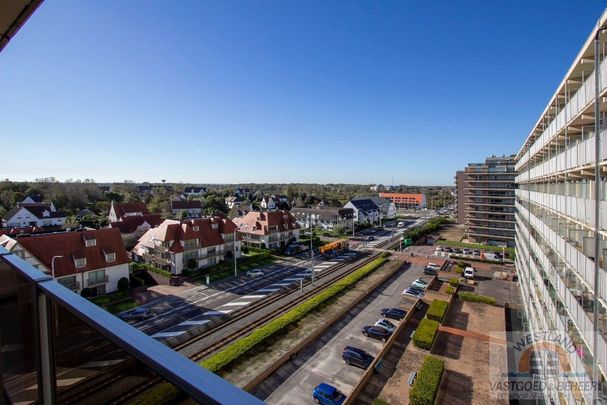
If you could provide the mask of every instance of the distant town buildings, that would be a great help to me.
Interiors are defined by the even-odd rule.
[[[196,186],[189,186],[184,188],[183,194],[187,197],[199,197],[204,196],[207,192],[207,191],[206,187]]]
[[[184,215],[187,217],[200,217],[202,214],[202,206],[201,201],[197,200],[172,200],[170,204],[172,214],[177,217]]]
[[[265,210],[272,211],[277,209],[277,202],[271,197],[263,197],[260,203],[260,207]]]
[[[0,246],[4,247],[35,267],[52,276],[61,284],[79,294],[87,287],[92,296],[113,292],[118,289],[118,281],[122,278],[129,279],[129,256],[124,248],[120,232],[116,229],[102,229],[71,232],[63,232],[18,238],[14,239],[5,235],[0,237]]]
[[[148,230],[139,240],[133,251],[135,261],[146,263],[161,269],[169,271],[173,274],[181,274],[184,269],[206,267],[214,265],[221,261],[241,255],[241,244],[237,232],[237,227],[230,219],[218,216],[189,219],[183,221],[169,220],[163,221],[158,227]]]
[[[378,196],[357,196],[351,200],[371,200],[378,207],[380,211],[380,215],[382,219],[395,219],[397,212],[396,206],[391,200],[384,197]]]
[[[374,224],[379,223],[381,215],[379,207],[370,199],[353,199],[348,202],[343,208],[349,208],[353,210],[353,217],[355,224],[361,225],[368,224]]]
[[[350,208],[338,208],[324,207],[306,208],[296,207],[291,209],[291,213],[295,218],[298,224],[303,228],[309,228],[310,226],[319,227],[330,230],[340,227],[347,229],[352,229],[354,218],[354,210]]]
[[[378,195],[388,199],[394,203],[397,210],[425,209],[427,205],[426,200],[426,195],[418,193],[400,193],[382,192]]]
[[[132,216],[142,216],[149,213],[147,206],[143,202],[139,202],[119,203],[112,201],[108,217],[110,222],[117,222],[122,221],[125,217]]]
[[[4,220],[6,227],[64,227],[67,216],[63,212],[57,211],[53,203],[41,202],[40,196],[29,196],[19,203],[5,215]]]
[[[456,172],[457,202],[457,217],[458,223],[466,225],[468,240],[474,243],[481,243],[502,246],[514,247],[515,229],[515,155],[509,156],[492,156],[487,158],[484,163],[471,163],[462,171]]]
[[[294,241],[299,241],[299,226],[294,216],[287,211],[278,210],[276,211],[251,211],[241,218],[235,218],[234,221],[241,235],[243,244],[254,247],[264,247],[270,249],[277,249],[286,245]]]

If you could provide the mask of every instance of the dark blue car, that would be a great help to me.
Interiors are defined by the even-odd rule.
[[[390,337],[391,333],[391,332],[384,328],[379,326],[366,326],[362,328],[362,333],[366,336],[374,338],[380,340],[384,342]]]
[[[314,389],[313,396],[314,402],[325,405],[339,405],[343,403],[346,398],[341,392],[334,387],[330,385],[325,383],[321,383]]]
[[[342,353],[342,357],[347,365],[354,365],[360,367],[364,369],[368,368],[371,363],[375,358],[367,352],[361,349],[351,346],[346,346]]]
[[[399,320],[403,319],[406,315],[406,311],[398,308],[383,308],[380,313],[384,317]]]

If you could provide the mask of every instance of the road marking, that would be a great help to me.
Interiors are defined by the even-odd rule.
[[[155,338],[170,337],[178,336],[186,332],[184,331],[177,331],[173,332],[160,332],[153,335],[151,337]]]
[[[264,288],[266,289],[261,289],[256,292],[274,292],[280,290],[280,288]]]
[[[247,302],[233,302],[221,305],[224,306],[241,306],[246,305],[252,303],[249,301]]]
[[[194,325],[202,325],[207,323],[211,321],[209,320],[189,320],[187,321],[181,322],[179,325],[189,326]]]
[[[212,310],[205,312],[201,315],[210,316],[224,315],[226,312],[218,310]]]
[[[282,281],[297,281],[301,279],[303,277],[289,277],[291,278],[287,278]]]
[[[241,297],[243,299],[257,299],[265,297],[267,295],[249,295]]]
[[[286,283],[276,283],[272,285],[274,286],[284,286],[293,284],[292,282],[288,282]]]
[[[115,360],[109,360],[95,361],[89,362],[79,367],[87,368],[88,367],[105,367],[123,362],[126,359],[117,359]]]

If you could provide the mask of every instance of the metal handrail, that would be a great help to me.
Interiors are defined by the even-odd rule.
[[[153,370],[160,376],[195,400],[202,403],[233,403],[262,404],[263,402],[250,394],[240,389],[218,376],[210,372],[137,329],[61,285],[49,275],[43,273],[17,256],[0,247],[0,259],[26,279],[36,285],[37,291],[64,308],[88,326],[123,350],[135,359]],[[51,387],[40,387],[43,389]]]

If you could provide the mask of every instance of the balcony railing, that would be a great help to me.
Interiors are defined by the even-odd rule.
[[[108,275],[106,275],[101,279],[94,279],[88,278],[87,281],[87,287],[103,284],[108,282],[109,280],[109,279]]]
[[[35,402],[47,404],[70,402],[70,396],[79,395],[80,390],[69,392],[70,388],[91,385],[91,389],[86,391],[86,397],[79,399],[91,402],[110,402],[117,384],[110,388],[94,384],[109,375],[117,377],[121,384],[140,384],[160,379],[173,386],[182,397],[189,397],[198,403],[262,404],[259,400],[205,369],[61,285],[50,276],[43,273],[0,246],[0,294],[4,299],[0,303],[0,342],[3,360],[0,365],[3,381],[4,394],[10,402]],[[119,367],[103,366],[92,375],[91,362],[102,363],[103,355],[109,353],[120,362]],[[105,396],[104,400],[95,398],[95,394]],[[94,379],[99,374],[103,374],[99,380]],[[96,347],[92,352],[88,347]]]

